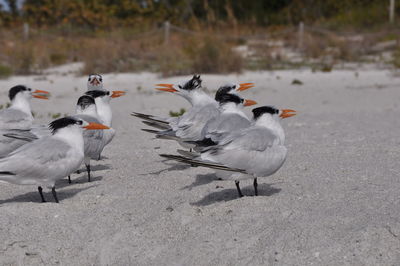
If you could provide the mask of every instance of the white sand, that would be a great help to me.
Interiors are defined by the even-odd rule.
[[[70,186],[65,179],[57,183],[60,204],[52,203],[51,192],[44,195],[51,202],[41,203],[35,186],[0,185],[0,265],[312,265],[400,265],[400,79],[387,70],[362,70],[357,77],[354,71],[336,71],[329,73],[312,73],[308,71],[247,72],[240,75],[203,75],[204,85],[213,89],[225,82],[255,82],[257,87],[242,94],[259,102],[297,110],[300,114],[285,121],[289,156],[283,168],[272,177],[259,180],[260,196],[254,198],[251,180],[242,182],[243,191],[246,197],[238,199],[234,182],[216,180],[211,170],[163,163],[157,153],[174,151],[178,146],[172,142],[152,140],[152,136],[141,131],[142,123],[129,115],[132,110],[167,116],[170,110],[177,111],[182,107],[188,107],[184,100],[167,93],[154,93],[154,83],[179,81],[187,77],[160,78],[154,74],[104,74],[105,87],[112,89],[126,89],[130,93],[113,101],[114,120],[117,136],[103,154],[107,159],[94,164],[93,182],[87,183],[86,174],[74,175]],[[45,79],[39,76],[15,77],[0,81],[1,104],[7,102],[7,91],[11,86],[21,83],[27,84],[33,88],[48,90],[54,95],[50,101],[33,100],[32,107],[40,123],[50,122],[54,113],[73,114],[76,101],[86,86],[86,78],[68,73],[69,67],[49,72]],[[294,77],[305,83],[300,86],[290,85]]]

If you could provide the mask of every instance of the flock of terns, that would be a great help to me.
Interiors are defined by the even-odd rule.
[[[242,98],[239,93],[254,86],[253,83],[229,84],[220,87],[213,98],[203,91],[199,74],[194,76],[189,80],[176,84],[158,84],[158,90],[169,92],[183,97],[191,104],[191,108],[181,116],[166,118],[134,112],[132,115],[141,119],[143,123],[154,129],[142,129],[152,134],[157,138],[177,141],[186,150],[178,149],[179,155],[160,154],[161,157],[187,164],[194,167],[200,166],[215,169],[218,178],[235,181],[239,197],[243,196],[239,184],[240,180],[253,178],[255,195],[258,195],[257,178],[270,176],[280,169],[286,158],[287,150],[284,145],[285,135],[279,120],[296,115],[295,111],[290,109],[278,109],[272,106],[264,106],[253,109],[253,117],[249,119],[243,111],[243,107],[258,104],[254,101]],[[48,99],[49,92],[41,90],[34,90],[22,85],[14,86],[9,90],[10,106],[0,111],[0,181],[22,185],[36,185],[42,201],[46,201],[43,194],[43,187],[51,188],[55,202],[59,203],[55,187],[56,181],[67,177],[71,183],[70,175],[77,171],[83,162],[86,166],[88,179],[90,183],[90,160],[100,160],[103,149],[114,137],[115,131],[112,127],[112,112],[109,100],[125,95],[125,91],[109,91],[104,89],[102,76],[98,74],[91,74],[88,79],[86,92],[77,101],[76,114],[54,120],[48,125],[34,125],[30,104],[31,98]]]

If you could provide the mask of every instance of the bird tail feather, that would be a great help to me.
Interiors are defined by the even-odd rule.
[[[242,169],[232,168],[219,164],[195,160],[181,156],[177,155],[165,154],[160,154],[161,157],[181,162],[189,164],[193,166],[200,166],[209,168],[214,169],[227,171],[243,173],[244,173],[245,175],[246,171]]]

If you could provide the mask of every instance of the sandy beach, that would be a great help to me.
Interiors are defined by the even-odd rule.
[[[118,134],[104,152],[105,159],[93,163],[93,182],[87,183],[86,173],[74,174],[70,185],[65,178],[56,184],[60,204],[53,203],[50,191],[46,190],[45,196],[51,202],[41,203],[36,187],[0,183],[0,265],[400,265],[400,77],[393,71],[367,68],[363,70],[336,70],[326,73],[307,70],[250,72],[226,75],[202,75],[203,85],[211,93],[226,82],[254,82],[256,87],[241,94],[262,104],[298,110],[298,116],[283,120],[288,157],[283,167],[271,177],[259,179],[259,196],[254,198],[251,180],[241,182],[245,197],[238,199],[234,182],[217,180],[212,170],[201,168],[189,168],[185,165],[164,161],[158,153],[174,153],[179,146],[175,142],[156,140],[151,135],[140,130],[145,125],[129,114],[133,111],[168,116],[169,112],[189,107],[185,100],[169,93],[155,92],[155,83],[173,83],[183,80],[188,76],[163,78],[156,74],[146,73],[103,74],[105,88],[112,90],[126,90],[128,95],[113,100],[113,125]],[[87,77],[73,74],[80,64],[50,70],[42,75],[12,77],[0,82],[0,104],[6,105],[8,89],[17,84],[25,84],[35,89],[49,90],[53,95],[49,101],[32,100],[32,108],[37,119],[35,123],[47,123],[58,115],[73,114],[77,98],[85,91]],[[291,84],[294,79],[301,81],[302,85]]]

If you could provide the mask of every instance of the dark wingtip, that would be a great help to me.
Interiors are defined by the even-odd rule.
[[[17,174],[7,171],[0,171],[0,175],[15,175]]]

